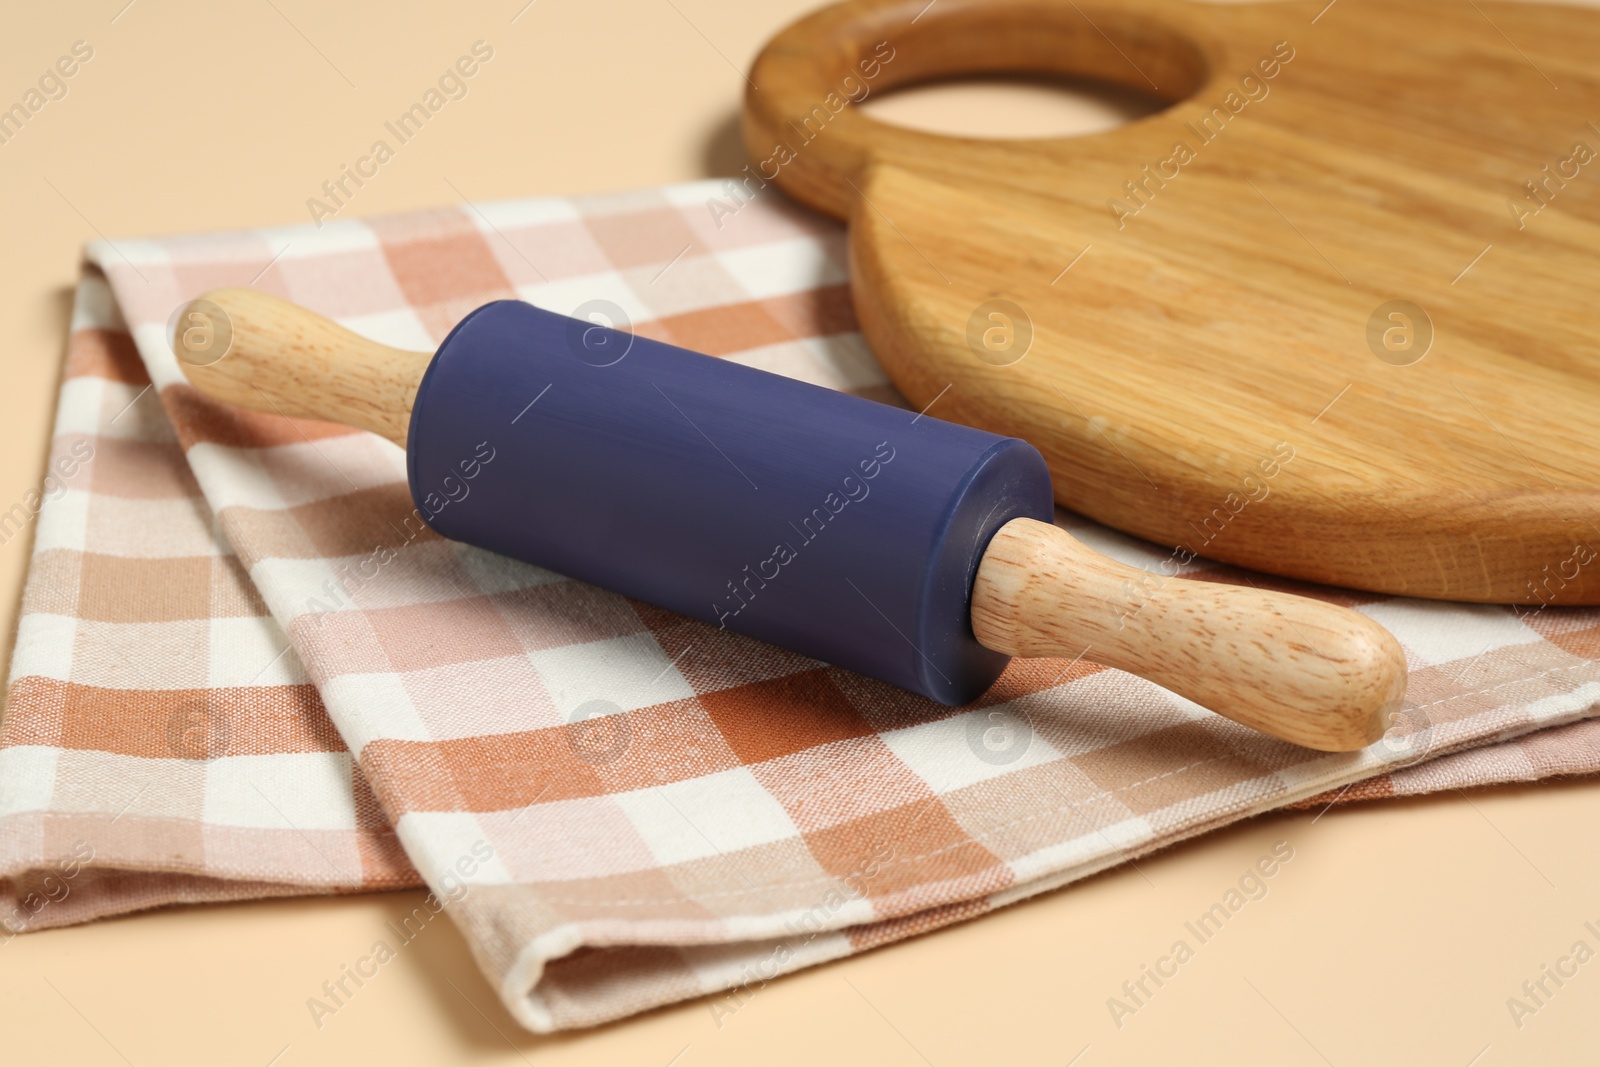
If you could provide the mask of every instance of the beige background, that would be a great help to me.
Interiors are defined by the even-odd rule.
[[[1600,1038],[1600,960],[1588,964],[1518,1030],[1505,1004],[1532,977],[1600,923],[1600,782],[1573,782],[1259,819],[964,926],[774,982],[720,1024],[702,1000],[594,1031],[543,1040],[517,1031],[448,926],[423,936],[318,1030],[304,1002],[419,899],[410,893],[171,910],[17,938],[0,947],[0,1060],[10,1063],[175,1064],[487,1063],[696,1065],[745,1063],[1020,1064],[1215,1063],[1484,1065],[1593,1061]],[[734,127],[744,70],[761,44],[811,0],[553,0],[400,4],[243,0],[220,4],[96,0],[93,4],[14,7],[0,32],[0,98],[7,106],[80,38],[96,55],[12,143],[0,145],[0,273],[0,512],[40,482],[79,247],[88,239],[305,221],[305,200],[379,135],[380,126],[480,37],[496,50],[469,92],[360,191],[349,213],[368,214],[453,202],[453,185],[473,200],[596,192],[730,173],[742,164]],[[1250,905],[1118,1030],[1105,1003],[1280,839],[1296,850],[1262,901]],[[885,102],[886,114],[974,130],[1033,132],[1106,121],[1119,105],[1076,107],[1041,91],[967,90]],[[23,537],[0,548],[0,628],[8,649],[29,546]]]

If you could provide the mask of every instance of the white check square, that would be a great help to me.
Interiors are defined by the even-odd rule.
[[[666,866],[802,836],[785,810],[744,766],[727,771],[618,795],[614,797],[658,860]]]
[[[349,752],[332,753],[303,753],[222,757],[207,763],[203,820],[210,824],[268,829],[319,830],[355,830],[356,818],[352,790],[352,764]]]
[[[625,711],[693,697],[695,692],[650,633],[640,633],[599,641],[534,651],[527,653],[563,719],[589,701],[606,701]]]

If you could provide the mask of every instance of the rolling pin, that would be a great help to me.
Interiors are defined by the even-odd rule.
[[[1400,705],[1407,679],[1403,653],[1388,631],[1353,610],[1285,593],[1153,575],[1095,553],[1052,524],[1051,480],[1040,452],[1025,442],[819,387],[505,299],[468,313],[433,355],[380,345],[293,304],[247,288],[210,292],[181,311],[173,347],[193,387],[211,398],[264,412],[342,423],[377,433],[406,448],[409,489],[419,515],[440,535],[505,554],[957,706],[980,697],[1014,656],[1077,657],[1137,674],[1230,719],[1293,743],[1328,751],[1349,751],[1377,740]]]

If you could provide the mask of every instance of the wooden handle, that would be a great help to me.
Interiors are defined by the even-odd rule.
[[[868,164],[886,162],[924,173],[952,158],[951,145],[964,148],[953,157],[973,172],[1003,181],[993,162],[996,142],[912,130],[871,119],[850,105],[897,86],[962,74],[1025,72],[1090,77],[1180,101],[1199,90],[1224,50],[1214,30],[1184,4],[1166,0],[946,0],[853,0],[823,9],[788,26],[767,45],[753,65],[743,111],[743,136],[753,168],[800,201],[839,218],[849,218]],[[1056,139],[1081,144],[1091,138]],[[1125,136],[1113,130],[1096,138]]]
[[[1352,610],[1289,594],[1163,576],[1122,564],[1094,552],[1057,527],[1029,519],[1015,519],[996,533],[979,567],[972,598],[972,624],[978,640],[987,647],[1016,656],[1078,656],[1142,676],[1235,721],[1296,744],[1326,751],[1349,751],[1377,741],[1402,703],[1407,677],[1404,655],[1395,639],[1377,623]]]
[[[315,313],[253,289],[217,289],[194,301],[181,311],[172,346],[189,381],[208,397],[258,411],[341,423],[376,432],[404,448],[413,401],[432,354],[395,349],[364,338]]]

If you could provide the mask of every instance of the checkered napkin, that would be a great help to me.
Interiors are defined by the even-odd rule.
[[[515,1017],[538,1031],[595,1024],[671,1001],[740,987],[986,912],[1233,820],[1383,776],[1382,793],[1600,768],[1600,739],[1580,719],[1600,712],[1600,613],[1432,604],[1256,580],[1353,605],[1388,626],[1405,645],[1412,670],[1407,720],[1383,742],[1355,754],[1314,753],[1256,734],[1133,677],[1083,662],[1017,661],[979,703],[959,710],[416,528],[399,448],[368,433],[219,407],[188,388],[165,340],[173,309],[211,286],[251,284],[301,303],[387,344],[430,350],[469,309],[511,296],[566,313],[592,299],[619,305],[638,333],[831,387],[892,400],[893,394],[854,327],[840,227],[768,197],[714,223],[706,183],[599,198],[516,202],[312,227],[93,245],[78,300],[45,500],[28,503],[36,540],[0,741],[0,907],[9,930],[35,929],[165,902],[372,889],[427,881]],[[1114,557],[1155,567],[1167,553],[1064,514],[1066,528]],[[1201,562],[1193,575],[1228,582],[1236,572]]]

